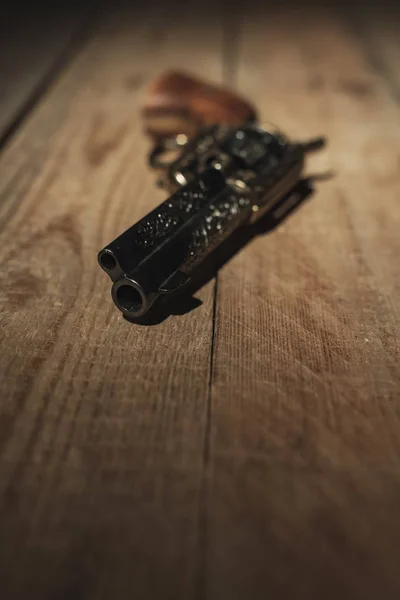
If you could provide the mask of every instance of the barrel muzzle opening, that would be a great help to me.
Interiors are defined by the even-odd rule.
[[[138,318],[142,316],[147,312],[149,305],[146,295],[142,287],[135,281],[127,278],[124,278],[114,283],[112,290],[112,297],[115,304],[122,313],[128,317],[133,318]]]
[[[109,272],[113,271],[118,265],[117,261],[113,254],[109,251],[107,250],[103,250],[99,255],[99,262],[101,267],[105,270]]]

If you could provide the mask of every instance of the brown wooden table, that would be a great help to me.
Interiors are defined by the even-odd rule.
[[[157,600],[399,599],[400,587],[400,12],[382,6],[346,9],[254,5],[247,2],[235,10],[218,0],[211,6],[199,2],[151,3],[143,7],[71,9],[55,28],[39,19],[22,43],[3,41],[1,114],[0,195],[1,244],[0,385],[0,596],[9,599]],[[309,163],[309,172],[334,171],[334,176],[317,184],[314,195],[276,230],[256,238],[229,261],[197,295],[202,306],[147,328],[127,323],[111,303],[108,280],[96,264],[97,251],[164,198],[144,162],[148,148],[138,115],[144,86],[166,67],[182,68],[241,89],[260,109],[262,120],[277,124],[296,139],[326,133],[330,146]]]

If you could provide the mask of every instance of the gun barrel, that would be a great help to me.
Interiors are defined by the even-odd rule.
[[[110,277],[113,282],[112,297],[115,304],[126,316],[136,318],[144,315],[158,296],[170,293],[189,281],[193,269],[236,228],[249,218],[251,210],[251,198],[245,193],[237,193],[227,185],[225,176],[216,169],[210,168],[195,180],[177,192],[166,201],[100,251],[98,258],[100,266]]]

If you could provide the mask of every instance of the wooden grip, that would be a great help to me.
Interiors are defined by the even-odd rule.
[[[149,87],[142,110],[146,131],[151,137],[156,138],[172,137],[178,134],[194,135],[201,126],[217,123],[235,125],[255,121],[257,117],[255,110],[251,104],[225,87],[214,85],[180,72],[170,71],[159,76]]]

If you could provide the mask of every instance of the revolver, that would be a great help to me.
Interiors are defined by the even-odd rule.
[[[134,320],[145,316],[159,298],[169,296],[189,285],[195,271],[209,255],[240,227],[250,226],[274,208],[298,183],[302,177],[306,152],[319,149],[325,143],[322,137],[306,143],[291,142],[282,133],[265,129],[253,122],[238,125],[220,124],[202,126],[191,139],[179,134],[173,138],[160,138],[150,156],[150,165],[159,171],[161,184],[172,194],[166,200],[100,251],[98,258],[100,266],[112,280],[112,299],[119,310],[127,317]],[[165,157],[173,147],[177,154],[168,162]]]

